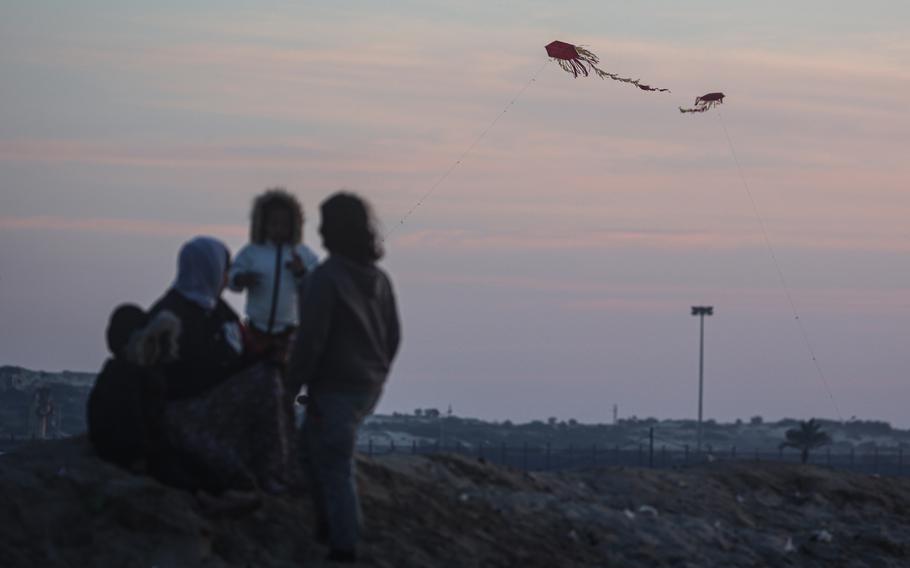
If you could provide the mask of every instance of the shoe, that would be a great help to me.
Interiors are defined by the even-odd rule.
[[[339,563],[357,563],[357,555],[355,551],[351,550],[331,550],[327,556],[325,561]]]

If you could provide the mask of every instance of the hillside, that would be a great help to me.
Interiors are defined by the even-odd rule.
[[[552,419],[546,422],[538,420],[526,423],[492,422],[454,416],[421,416],[394,414],[371,416],[361,432],[361,443],[365,444],[372,440],[378,445],[394,444],[398,446],[425,445],[471,448],[482,446],[496,448],[505,445],[514,449],[526,444],[535,448],[550,445],[554,448],[631,447],[646,443],[653,428],[655,448],[663,446],[680,452],[687,444],[694,450],[698,423],[694,420],[666,420],[629,418],[620,420],[615,424],[590,424]],[[798,426],[799,421],[793,418],[767,423],[759,418],[749,422],[721,423],[710,420],[704,424],[704,445],[722,453],[734,448],[744,451],[776,452],[788,429]],[[886,422],[854,420],[843,423],[821,419],[823,429],[834,439],[830,449],[834,454],[847,454],[853,449],[860,453],[872,453],[877,448],[893,450],[902,446],[910,446],[910,431],[894,428]]]
[[[367,523],[362,565],[383,567],[608,566],[636,567],[765,566],[817,566],[894,567],[910,565],[910,480],[833,472],[810,466],[759,464],[722,464],[672,471],[609,469],[554,474],[530,474],[498,468],[474,459],[449,456],[424,457],[399,455],[377,460],[360,459],[360,480]],[[93,459],[81,438],[35,444],[0,457],[0,556],[8,567],[143,566],[263,567],[320,566],[325,550],[313,542],[305,487],[294,497],[267,497],[257,511],[233,518],[208,517],[193,497]]]
[[[37,419],[35,413],[35,400],[38,389],[42,387],[48,387],[55,412],[49,417],[48,434],[55,437],[77,434],[85,431],[85,406],[89,391],[95,380],[95,374],[66,371],[55,373],[31,370],[13,366],[0,366],[0,440],[11,437],[29,437],[33,435]]]
[[[540,449],[548,444],[555,448],[625,447],[633,448],[647,440],[650,430],[654,428],[655,448],[680,451],[687,445],[694,447],[697,427],[695,420],[662,420],[632,417],[620,419],[614,424],[590,424],[552,418],[524,423],[495,422],[444,414],[435,409],[420,409],[420,415],[395,413],[370,417],[361,432],[360,443],[365,446],[372,440],[377,446],[409,447],[413,444],[451,448],[499,447],[504,444],[515,449],[525,444]],[[70,372],[51,373],[3,365],[0,369],[0,443],[12,437],[27,438],[33,436],[35,424],[35,398],[38,387],[47,386],[56,410],[49,422],[49,437],[63,437],[85,432],[85,404],[95,374]],[[722,453],[736,447],[742,452],[756,451],[775,452],[787,429],[797,426],[796,418],[770,422],[754,416],[750,420],[724,424],[709,420],[704,425],[704,445]],[[845,455],[854,450],[859,454],[871,454],[879,448],[893,451],[902,446],[910,446],[910,431],[894,428],[886,422],[871,420],[851,420],[844,423],[822,420],[823,427],[833,438],[831,453]]]

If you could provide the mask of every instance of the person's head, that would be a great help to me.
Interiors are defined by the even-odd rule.
[[[230,262],[230,251],[224,243],[212,237],[199,236],[185,243],[179,252],[177,277],[173,287],[182,295],[207,310],[214,308],[227,282],[227,272]]]
[[[146,312],[134,304],[122,304],[113,311],[110,317],[106,331],[106,340],[109,351],[116,357],[122,358],[132,335],[148,323],[148,316]]]
[[[303,209],[296,197],[282,188],[273,188],[266,191],[255,198],[253,205],[250,239],[252,243],[261,244],[268,242],[297,245],[301,242],[304,219]]]
[[[376,231],[375,222],[371,208],[364,199],[355,194],[347,192],[337,192],[322,202],[320,207],[321,215],[321,224],[319,230],[323,240],[323,246],[332,254],[336,254],[364,264],[373,263],[383,257],[383,250]]]
[[[111,353],[117,359],[141,366],[147,366],[176,360],[179,351],[178,342],[181,327],[179,319],[172,313],[166,310],[151,316],[135,304],[122,304],[115,309],[110,318],[106,332],[107,345]]]

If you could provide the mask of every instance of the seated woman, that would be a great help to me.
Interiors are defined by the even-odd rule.
[[[180,323],[176,359],[162,366],[165,385],[166,400],[163,423],[168,442],[175,448],[204,464],[206,470],[217,472],[219,484],[228,489],[251,490],[258,487],[268,492],[282,492],[285,488],[288,448],[286,416],[281,410],[284,396],[279,369],[273,365],[258,362],[244,354],[243,330],[237,314],[219,297],[225,286],[230,254],[224,243],[209,237],[196,237],[183,245],[179,253],[177,278],[173,286],[150,310],[151,317],[163,312],[171,312]]]

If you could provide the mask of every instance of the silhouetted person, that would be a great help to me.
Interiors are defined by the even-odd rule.
[[[255,198],[251,214],[250,242],[239,251],[231,267],[229,275],[229,287],[236,292],[247,290],[245,312],[254,349],[270,355],[283,363],[286,359],[292,335],[298,324],[298,289],[302,278],[318,264],[318,258],[312,250],[302,243],[304,216],[303,208],[293,195],[281,188],[272,188]]]
[[[360,511],[356,488],[353,456],[359,427],[378,402],[401,338],[395,298],[389,278],[376,264],[382,255],[370,209],[364,199],[349,193],[336,193],[322,203],[320,233],[330,256],[305,279],[301,297],[301,322],[291,354],[289,381],[295,392],[302,384],[307,387],[308,400],[301,436],[301,448],[311,480],[318,525],[318,537],[328,539],[331,561],[355,561],[360,521]]]
[[[162,377],[146,371],[132,356],[133,345],[149,321],[148,315],[136,305],[122,305],[115,309],[110,318],[106,333],[107,345],[113,357],[106,361],[93,386],[87,404],[87,418],[89,439],[99,457],[130,469],[143,469],[148,456],[163,437],[161,422],[164,405],[164,385]]]
[[[163,483],[192,491],[202,489],[219,494],[222,489],[208,472],[190,456],[183,455],[168,443],[164,425],[166,386],[161,366],[176,358],[179,323],[172,313],[162,312],[152,318],[137,306],[126,304],[114,309],[106,331],[107,345],[112,355],[96,378],[87,403],[87,419],[89,440],[99,457],[137,473],[147,473]]]
[[[217,473],[219,483],[227,489],[250,490],[258,488],[275,493],[285,491],[288,441],[287,425],[282,410],[285,396],[277,366],[259,363],[245,352],[243,327],[237,315],[220,297],[227,280],[230,254],[224,243],[209,237],[197,237],[184,244],[179,253],[177,277],[172,287],[151,309],[152,314],[171,312],[180,322],[177,357],[162,368],[165,380],[167,400],[164,417],[164,424],[169,443]]]

